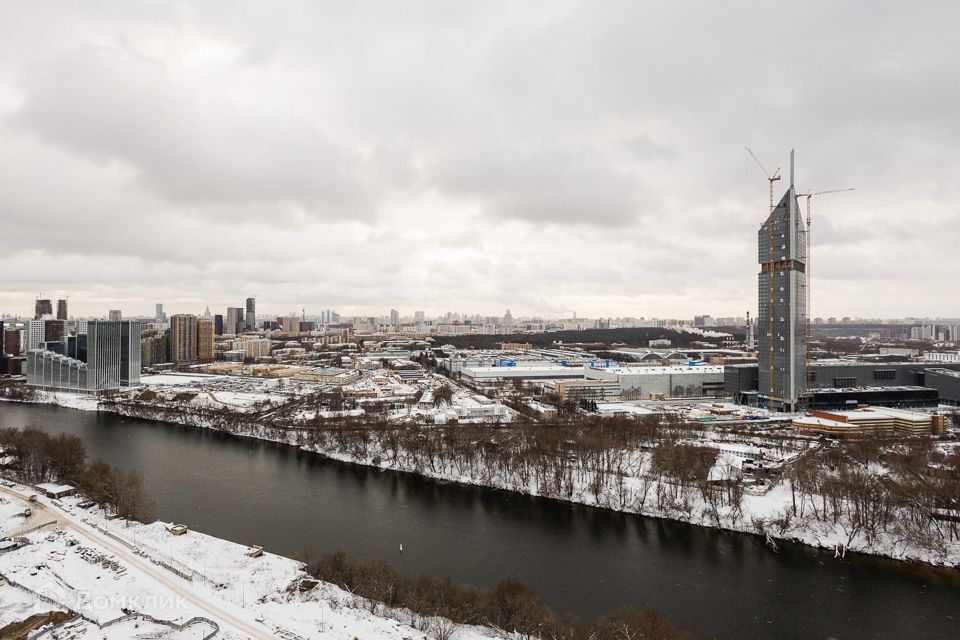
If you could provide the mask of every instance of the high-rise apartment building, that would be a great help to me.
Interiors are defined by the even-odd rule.
[[[122,319],[122,314],[121,310],[109,310],[108,320],[112,322],[120,322]]]
[[[47,299],[36,299],[35,304],[35,314],[34,319],[38,320],[47,316],[53,317],[53,310],[51,300]]]
[[[300,318],[294,315],[277,318],[280,323],[282,332],[291,335],[299,334],[300,330]]]
[[[256,331],[256,300],[252,297],[248,297],[245,302],[246,309],[245,322],[245,327],[247,331]]]
[[[114,321],[92,321],[88,323],[87,336],[87,388],[99,390],[116,388],[121,385],[120,365],[121,361],[121,323]]]
[[[135,362],[122,356],[123,330],[120,322],[100,321],[89,321],[86,334],[67,337],[64,341],[48,343],[48,349],[33,349],[27,353],[26,369],[27,383],[33,387],[80,392],[94,392],[119,388],[123,383],[122,366],[123,362],[132,370],[135,365],[135,373],[128,373],[126,377],[131,384],[139,382],[139,325],[134,333],[127,332],[129,350],[137,352]]]
[[[28,322],[27,327],[26,350],[29,351],[40,347],[42,343],[46,341],[45,328],[46,322],[43,320],[36,319]]]
[[[169,344],[171,361],[176,365],[198,363],[197,347],[198,317],[191,314],[176,314],[170,317],[170,337]]]
[[[66,332],[65,322],[61,320],[54,320],[52,319],[44,321],[44,342],[57,342],[62,340]]]
[[[415,322],[419,323],[423,323],[425,320],[425,312],[423,311],[415,311],[414,316],[414,318]]]
[[[330,309],[326,309],[321,312],[320,317],[320,322],[324,324],[338,324],[341,319],[340,315],[336,312]]]
[[[155,320],[159,322],[166,322],[166,315],[164,311],[163,304],[161,303],[156,303],[155,308]]]
[[[68,304],[66,299],[59,299],[57,302],[57,309],[56,318],[59,320],[68,320]]]
[[[800,211],[794,184],[794,159],[791,151],[789,188],[758,231],[758,258],[761,268],[758,278],[759,309],[756,324],[758,338],[759,383],[758,390],[761,402],[780,410],[792,411],[798,409],[806,390],[806,276],[807,248],[806,231]]]
[[[142,366],[146,367],[169,362],[169,335],[155,335],[142,340],[141,356]]]
[[[142,330],[140,321],[124,321],[120,322],[121,332],[120,377],[121,385],[127,386],[132,385],[138,385],[140,381],[140,374],[142,363]]]
[[[395,309],[390,309],[390,324],[395,327],[399,325],[400,321],[399,312]]]
[[[13,356],[19,356],[21,353],[21,342],[22,331],[17,328],[6,327],[3,332],[3,351],[7,354]]]
[[[200,318],[197,323],[197,358],[200,363],[204,364],[213,362],[215,358],[214,347],[214,342],[215,324],[213,319],[207,318]]]

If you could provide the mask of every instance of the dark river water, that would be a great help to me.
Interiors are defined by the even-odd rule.
[[[211,431],[54,407],[0,403],[0,426],[40,426],[47,431],[73,433],[85,440],[90,458],[99,457],[116,466],[141,471],[162,520],[182,522],[199,531],[285,555],[305,550],[324,552],[340,549],[356,557],[386,559],[410,574],[426,573],[480,586],[492,586],[507,577],[523,581],[557,611],[573,614],[585,621],[605,611],[627,605],[658,609],[675,624],[705,638],[960,638],[960,570],[937,570],[866,557],[835,560],[830,553],[787,544],[775,555],[756,538],[477,488],[453,485],[331,461],[290,447],[221,435]]]

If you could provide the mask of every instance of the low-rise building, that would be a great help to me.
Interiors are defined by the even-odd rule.
[[[885,407],[863,407],[853,410],[824,411],[814,410],[792,422],[797,431],[804,433],[840,437],[857,437],[867,435],[899,434],[913,436],[931,435],[939,430],[942,417],[928,414]]]
[[[676,397],[697,397],[722,396],[724,388],[724,367],[712,365],[658,366],[644,366],[609,367],[605,368],[591,367],[586,369],[586,379],[591,380],[606,380],[618,382],[621,388],[621,397],[625,399],[658,399]]]
[[[581,366],[548,365],[534,366],[521,366],[488,366],[464,367],[460,374],[476,383],[483,383],[513,380],[545,380],[568,379],[582,379],[585,375],[585,367]]]
[[[621,386],[618,381],[608,380],[586,380],[571,379],[573,380],[557,380],[544,382],[545,390],[559,400],[563,401],[570,400],[604,400],[619,399],[621,395]]]

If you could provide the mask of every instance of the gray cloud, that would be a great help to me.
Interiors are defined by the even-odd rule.
[[[740,314],[756,305],[756,229],[765,214],[768,184],[742,148],[749,144],[770,168],[785,167],[789,147],[798,147],[797,184],[802,191],[854,186],[858,190],[814,202],[815,312],[820,315],[960,315],[960,302],[944,295],[960,265],[957,243],[960,85],[952,81],[960,49],[953,33],[960,6],[946,1],[908,7],[898,2],[813,2],[781,9],[756,0],[741,4],[554,1],[506,5],[484,2],[359,2],[327,6],[302,0],[279,3],[76,3],[44,0],[0,8],[0,273],[0,312],[27,313],[36,292],[71,293],[75,312],[148,312],[156,300],[176,311],[223,306],[255,292],[265,313],[331,306],[347,313],[383,313],[387,308],[548,314],[678,316]]]

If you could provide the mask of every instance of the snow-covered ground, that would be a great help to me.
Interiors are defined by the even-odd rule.
[[[218,638],[378,638],[395,640],[430,637],[432,627],[449,631],[451,623],[414,616],[410,612],[385,609],[324,582],[301,591],[300,580],[307,577],[298,561],[266,553],[252,558],[247,547],[191,531],[180,536],[169,533],[163,523],[145,524],[105,520],[101,511],[80,509],[78,499],[27,501],[28,488],[1,488],[0,493],[0,536],[17,536],[25,527],[57,521],[21,537],[29,543],[12,551],[0,552],[0,573],[11,582],[0,585],[0,627],[33,614],[59,610],[81,615],[59,631],[58,638],[197,638],[219,627]],[[487,640],[497,637],[491,629],[456,625],[456,640]],[[130,611],[148,616],[105,626]],[[180,630],[161,624],[165,622],[192,625]],[[19,515],[29,507],[34,513],[29,519]]]

